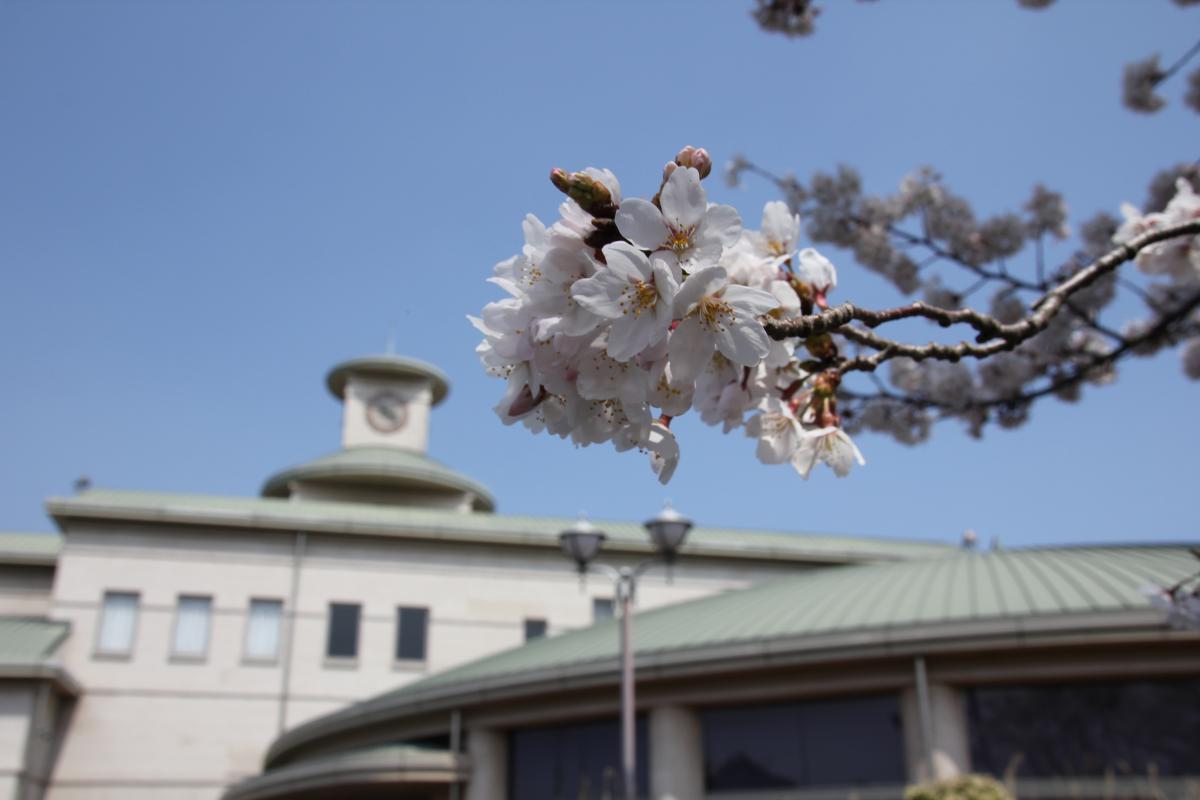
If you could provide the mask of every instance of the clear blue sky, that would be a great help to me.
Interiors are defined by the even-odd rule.
[[[1200,6],[1181,10],[1167,0],[1062,0],[1045,12],[1029,12],[1010,0],[889,0],[868,4],[829,0],[816,36],[802,41],[765,35],[747,17],[752,2],[458,3],[374,2],[63,2],[0,1],[0,366],[0,529],[49,530],[41,503],[87,473],[99,487],[253,495],[270,472],[338,448],[340,408],[322,387],[323,373],[340,359],[381,351],[394,324],[399,352],[437,363],[453,378],[452,393],[434,416],[430,454],[492,487],[501,512],[639,518],[654,512],[665,495],[703,523],[953,540],[967,527],[1010,544],[1086,541],[1200,539],[1195,500],[1200,386],[1183,378],[1176,353],[1129,365],[1117,386],[1088,390],[1079,406],[1049,403],[1022,429],[972,441],[951,422],[918,449],[864,435],[867,466],[838,481],[826,469],[804,483],[789,468],[758,465],[750,439],[680,422],[684,459],[669,490],[661,490],[641,455],[586,448],[502,426],[490,412],[503,387],[482,374],[473,351],[479,337],[464,319],[499,293],[484,281],[494,264],[520,247],[520,220],[528,210],[552,219],[559,199],[546,177],[550,167],[608,166],[618,173],[627,195],[653,193],[660,166],[683,144],[705,145],[721,163],[737,152],[801,176],[845,161],[860,168],[870,190],[887,191],[921,164],[933,164],[984,213],[1020,206],[1037,180],[1065,193],[1075,220],[1141,198],[1154,170],[1200,156],[1200,116],[1181,107],[1182,81],[1167,88],[1172,106],[1154,117],[1134,116],[1118,104],[1122,64],[1158,51],[1171,61],[1200,36]],[[753,226],[771,190],[757,183],[733,190],[712,179],[711,199],[736,205]],[[876,281],[841,260],[842,298],[884,302]]]

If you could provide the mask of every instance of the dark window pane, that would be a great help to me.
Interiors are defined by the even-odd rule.
[[[347,604],[331,603],[329,609],[329,625],[327,641],[327,655],[331,657],[357,657],[357,652],[359,625],[360,606],[356,604]]]
[[[875,784],[903,784],[905,777],[898,700],[893,694],[777,705],[709,709],[702,712],[707,788],[711,791]]]
[[[621,796],[620,728],[616,719],[559,726],[514,730],[509,737],[509,797],[525,800],[575,800],[582,797],[595,799]],[[648,750],[645,720],[639,717],[636,722],[637,760],[637,780],[640,796],[648,795]]]
[[[524,636],[526,641],[544,637],[547,629],[547,622],[543,619],[526,619],[524,622]]]
[[[599,622],[613,618],[614,614],[614,602],[612,598],[593,598],[593,622]]]
[[[424,608],[402,607],[398,609],[398,623],[396,653],[396,658],[402,660],[425,660],[427,635],[428,609]]]
[[[1200,773],[1200,682],[1194,679],[1053,685],[977,687],[966,691],[972,769],[999,775],[1014,764],[1017,776],[1036,777],[1102,776],[1111,771],[1118,776],[1156,773],[1167,777]]]

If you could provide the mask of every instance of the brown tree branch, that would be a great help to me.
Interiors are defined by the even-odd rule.
[[[1069,373],[1056,377],[1044,386],[1019,393],[983,400],[974,400],[950,406],[932,399],[902,394],[889,390],[872,374],[872,378],[878,390],[876,394],[865,394],[842,389],[838,394],[849,399],[869,401],[876,398],[926,409],[936,409],[957,413],[972,410],[1019,406],[1058,392],[1081,382],[1097,371],[1109,366],[1140,347],[1155,341],[1171,332],[1171,327],[1188,318],[1191,313],[1200,307],[1200,290],[1158,320],[1155,325],[1138,335],[1125,340],[1123,344],[1107,353],[1095,356]],[[1184,332],[1184,336],[1200,334],[1200,325]],[[1178,337],[1180,330],[1173,333]]]
[[[992,316],[969,309],[947,310],[919,302],[884,311],[864,310],[849,302],[818,313],[780,321],[768,320],[765,324],[768,334],[777,340],[836,332],[857,343],[878,351],[873,355],[844,360],[838,368],[841,372],[872,371],[885,361],[901,356],[919,361],[931,358],[956,362],[964,357],[985,358],[1013,348],[1044,330],[1057,313],[1065,307],[1072,295],[1090,286],[1101,277],[1115,270],[1150,245],[1180,236],[1200,234],[1200,219],[1144,233],[1119,246],[1068,278],[1037,300],[1031,313],[1015,323],[1004,324]],[[888,339],[864,328],[850,327],[849,322],[858,321],[872,328],[887,322],[920,316],[946,327],[956,324],[966,324],[978,331],[974,343],[964,341],[952,345],[933,343],[914,345]]]

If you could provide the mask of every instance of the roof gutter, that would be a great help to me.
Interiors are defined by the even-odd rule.
[[[511,531],[475,531],[444,524],[377,523],[346,520],[320,520],[284,513],[228,511],[182,506],[149,508],[105,503],[90,504],[82,499],[49,498],[45,508],[64,531],[67,521],[74,519],[126,521],[211,527],[255,528],[294,532],[300,528],[309,532],[351,534],[370,536],[402,536],[409,539],[487,544],[509,544],[558,550],[559,545],[554,537]],[[849,564],[904,560],[904,556],[892,554],[827,551],[816,552],[769,547],[708,545],[691,541],[681,550],[682,555],[692,556],[781,561],[810,564]],[[611,538],[605,543],[609,551],[640,554],[653,553],[650,543]]]

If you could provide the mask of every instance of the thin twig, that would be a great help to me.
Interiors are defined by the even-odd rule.
[[[969,309],[953,310],[942,309],[919,301],[902,307],[880,311],[859,308],[849,302],[819,313],[785,320],[768,320],[765,324],[768,334],[778,340],[836,332],[857,343],[878,350],[875,354],[845,360],[839,367],[840,372],[871,371],[892,358],[903,356],[919,361],[929,359],[957,361],[965,357],[984,358],[1013,348],[1044,330],[1073,294],[1089,287],[1097,280],[1133,258],[1144,248],[1161,241],[1200,233],[1200,219],[1146,232],[1117,247],[1047,292],[1033,304],[1033,311],[1017,322],[1004,324],[992,316]],[[859,321],[872,328],[889,321],[922,316],[946,327],[956,324],[966,324],[978,331],[974,344],[963,341],[953,345],[934,343],[914,345],[886,339],[869,330],[850,326],[850,322]]]

